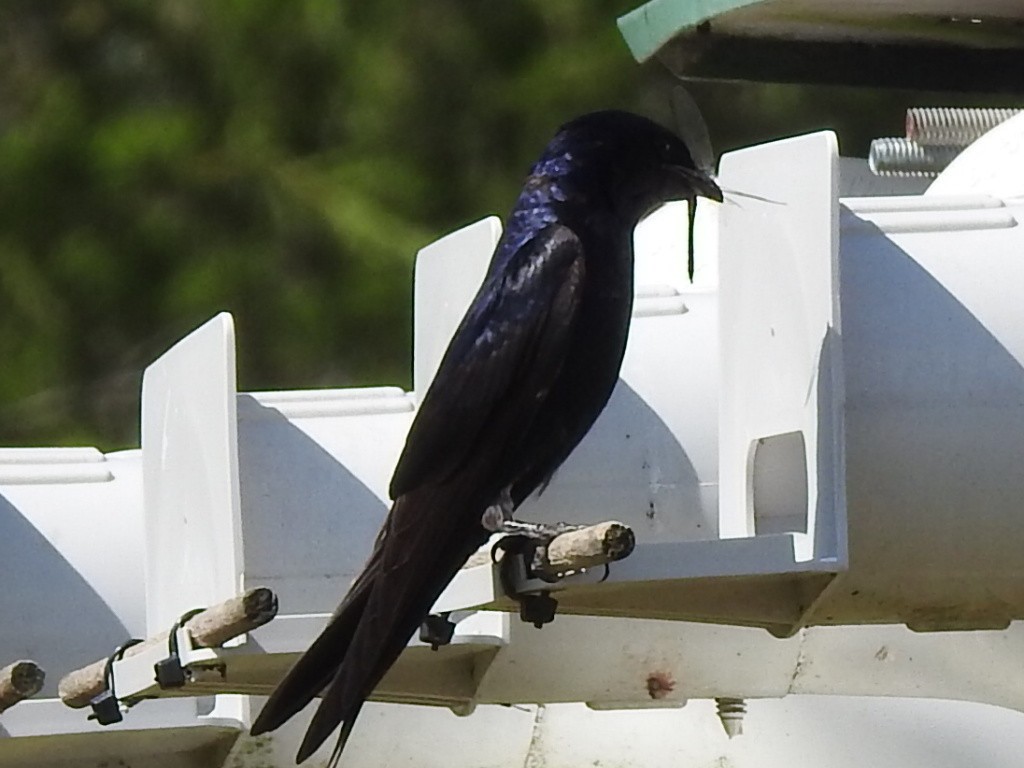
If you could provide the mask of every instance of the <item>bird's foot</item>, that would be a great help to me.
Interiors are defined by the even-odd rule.
[[[514,503],[511,497],[510,491],[507,487],[499,495],[498,499],[485,509],[481,517],[481,526],[490,533],[499,533],[515,537],[522,537],[538,540],[549,540],[561,534],[579,529],[584,526],[573,525],[566,523],[534,523],[517,521],[513,519]]]
[[[562,522],[550,524],[546,523],[534,523],[514,520],[509,518],[501,521],[496,527],[487,529],[494,533],[502,533],[510,537],[522,537],[535,540],[549,540],[555,537],[568,532],[580,529],[584,526],[575,525]]]
[[[507,523],[512,521],[514,506],[509,490],[505,489],[500,495],[497,501],[486,508],[481,517],[481,524],[484,529],[491,533],[505,532],[504,527]]]
[[[565,523],[534,523],[505,519],[491,531],[505,534],[493,544],[491,551],[492,561],[501,564],[500,572],[505,593],[517,598],[518,594],[513,586],[517,561],[525,567],[526,574],[531,577],[538,577],[548,581],[557,581],[541,572],[547,547],[552,540],[563,534],[586,527]]]

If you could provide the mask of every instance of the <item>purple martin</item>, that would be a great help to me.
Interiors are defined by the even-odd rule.
[[[490,262],[484,281],[455,333],[416,414],[389,487],[393,503],[366,564],[323,631],[276,688],[250,730],[255,735],[275,729],[320,695],[321,701],[297,753],[301,763],[342,724],[331,765],[337,761],[363,705],[465,561],[490,538],[483,513],[498,510],[504,520],[533,492],[543,487],[595,422],[616,385],[625,349],[633,301],[633,230],[640,219],[666,200],[705,197],[720,201],[723,193],[676,135],[646,118],[620,111],[602,111],[581,116],[562,126],[531,169]]]

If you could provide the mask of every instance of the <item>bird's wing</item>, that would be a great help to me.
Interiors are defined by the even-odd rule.
[[[487,278],[459,326],[418,411],[391,482],[390,493],[394,499],[425,482],[441,482],[450,477],[485,440],[500,440],[502,436],[493,434],[494,421],[490,417],[512,393],[526,410],[539,406],[560,366],[579,304],[584,276],[584,250],[579,238],[568,226],[550,225],[518,249],[501,272]],[[533,399],[533,404],[521,403],[523,395]]]

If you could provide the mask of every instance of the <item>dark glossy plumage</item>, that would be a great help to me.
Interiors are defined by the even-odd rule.
[[[593,424],[606,403],[616,382],[625,347],[633,298],[632,231],[638,220],[664,199],[722,198],[717,186],[695,167],[686,146],[668,131],[638,115],[609,111],[581,116],[560,129],[528,176],[480,289],[455,334],[418,411],[390,485],[394,503],[367,563],[325,630],[279,685],[252,727],[253,735],[274,729],[323,692],[323,698],[297,755],[298,762],[313,752],[340,723],[344,723],[334,758],[338,758],[363,702],[397,658],[442,591],[467,558],[489,538],[480,521],[483,511],[507,490],[516,506],[548,480]]]

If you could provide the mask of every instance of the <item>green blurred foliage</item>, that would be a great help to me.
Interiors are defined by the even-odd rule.
[[[321,0],[7,0],[0,8],[0,389],[0,444],[95,444],[105,449],[137,445],[139,384],[144,367],[180,337],[222,309],[234,313],[239,336],[239,382],[243,390],[410,383],[412,259],[417,249],[458,226],[509,207],[530,161],[561,122],[590,109],[621,106],[671,122],[666,91],[672,79],[655,64],[637,66],[619,36],[613,20],[640,0],[525,0],[515,3],[462,1],[340,3]],[[870,136],[898,133],[908,97],[899,93],[883,103],[872,93],[727,83],[693,85],[720,150],[810,128],[843,128],[844,149],[863,152]]]
[[[238,326],[240,385],[247,390],[410,382],[411,263],[416,250],[452,228],[508,206],[532,155],[559,122],[578,112],[610,104],[632,106],[636,72],[613,23],[629,2],[408,3],[386,0],[372,3],[164,0],[8,0],[0,10],[0,360],[0,438],[5,444],[96,443],[106,448],[137,444],[138,387],[143,367],[177,339],[221,309],[233,312]]]

